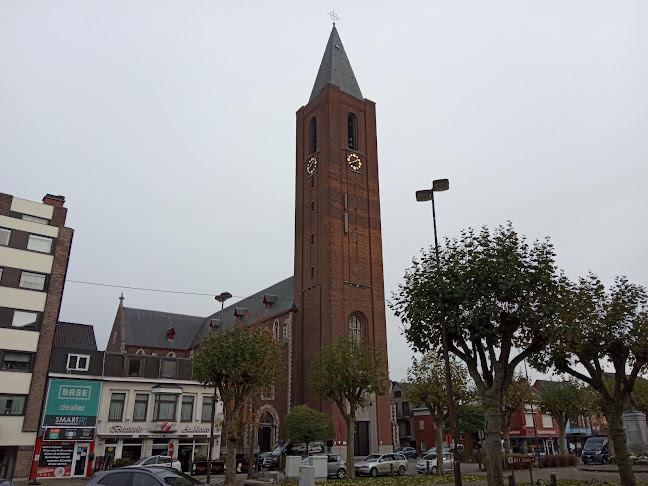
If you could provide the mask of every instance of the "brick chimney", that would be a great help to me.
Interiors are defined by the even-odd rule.
[[[43,198],[43,204],[44,204],[57,207],[63,207],[65,202],[65,197],[60,195],[58,195],[46,194]]]

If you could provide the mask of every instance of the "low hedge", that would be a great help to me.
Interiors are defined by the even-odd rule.
[[[543,467],[575,467],[578,465],[579,457],[575,455],[564,454],[564,455],[556,454],[558,455],[549,455],[541,456],[541,463]]]

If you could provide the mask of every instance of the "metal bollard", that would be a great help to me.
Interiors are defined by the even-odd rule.
[[[512,475],[508,477],[509,481],[509,486],[516,486],[516,483],[514,475]]]
[[[394,467],[393,463],[390,463],[390,474],[393,478],[394,474]]]
[[[550,477],[551,485],[553,486],[557,486],[557,478],[555,474],[551,474]]]

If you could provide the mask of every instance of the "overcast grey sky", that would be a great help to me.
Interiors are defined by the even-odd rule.
[[[341,18],[336,24],[364,96],[376,102],[386,294],[395,290],[413,256],[432,241],[431,207],[415,203],[414,193],[437,178],[450,178],[451,190],[438,196],[438,225],[441,236],[457,237],[462,228],[498,225],[512,219],[517,230],[532,239],[549,236],[556,247],[559,266],[574,278],[592,269],[608,283],[619,273],[647,286],[646,223],[648,164],[648,3],[644,1],[466,1],[242,2],[138,0],[0,1],[0,191],[39,202],[45,193],[65,195],[69,226],[76,229],[67,279],[118,285],[217,294],[226,290],[242,298],[293,273],[295,141],[295,111],[307,103],[331,28],[327,12],[334,9]],[[105,347],[121,289],[67,283],[60,320],[94,324],[100,348]],[[219,308],[214,298],[124,290],[126,306],[205,316]],[[402,379],[412,357],[397,319],[388,311],[389,356],[392,379]]]

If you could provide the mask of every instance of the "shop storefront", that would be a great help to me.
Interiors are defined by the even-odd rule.
[[[42,437],[37,440],[36,453],[34,458],[37,478],[89,477],[92,472],[92,462],[94,455],[97,416],[101,391],[101,382],[81,380],[65,380],[51,379],[49,385],[43,420]]]
[[[206,460],[210,430],[210,420],[212,416],[213,392],[195,383],[136,383],[120,379],[113,381],[104,380],[97,430],[97,468],[109,468],[118,463],[132,463],[142,458],[154,455],[169,455],[178,459],[181,463],[183,472],[191,472],[194,463]],[[220,439],[222,415],[222,404],[217,402],[213,458],[218,459],[220,455]]]
[[[141,426],[135,427],[118,424],[112,425],[109,429],[108,434],[101,434],[101,425],[97,453],[101,458],[102,468],[109,468],[114,466],[116,458],[129,459],[131,463],[148,456],[155,455],[169,455],[176,458],[181,462],[183,471],[191,472],[193,462],[206,460],[208,449],[209,427],[204,425],[200,426],[195,425],[175,427],[176,424],[166,422],[162,424],[154,424],[147,430]],[[219,448],[220,442],[220,436],[216,436],[215,441],[215,448]],[[162,433],[161,427],[168,427],[170,433]]]
[[[538,452],[543,455],[550,455],[558,453],[557,436],[558,438],[558,430],[554,428],[539,428],[535,430],[531,427],[510,429],[509,434],[511,444],[512,452],[523,454]]]

